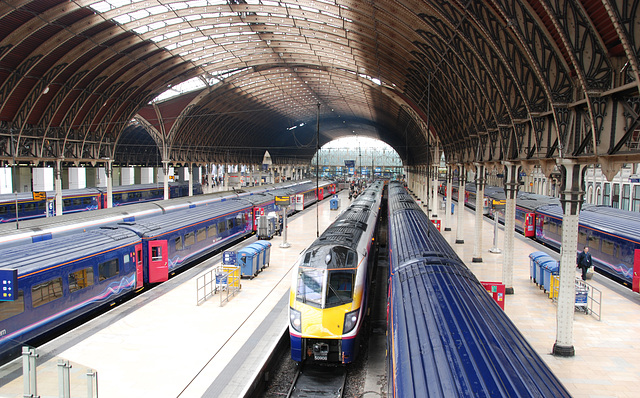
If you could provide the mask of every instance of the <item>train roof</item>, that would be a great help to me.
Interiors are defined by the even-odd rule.
[[[633,241],[640,242],[640,214],[636,212],[627,211],[604,206],[585,205],[582,209],[579,216],[579,221],[580,225],[624,238]],[[546,215],[554,216],[559,218],[563,218],[563,211],[561,205],[548,205],[537,208],[537,212]]]
[[[368,188],[352,202],[350,206],[338,216],[334,222],[309,246],[309,249],[314,249],[321,246],[343,246],[351,249],[356,250],[361,237],[368,227],[367,223],[373,206],[377,203],[377,196],[381,196],[382,183],[373,185]]]
[[[569,396],[566,390],[539,356],[466,266],[424,213],[404,190],[393,184],[389,192],[389,212],[390,252],[392,256],[389,307],[389,321],[393,329],[389,334],[394,342],[389,349],[392,357],[394,394],[401,396]]]
[[[165,234],[212,218],[216,218],[232,212],[238,211],[248,207],[252,207],[252,203],[242,198],[234,198],[219,202],[216,202],[196,208],[176,211],[162,215],[154,216],[133,222],[126,222],[118,223],[118,225],[136,232],[140,237],[150,237]]]
[[[102,228],[74,234],[49,240],[0,249],[0,257],[3,269],[18,269],[18,276],[44,269],[51,266],[102,252],[122,246],[136,243],[140,238],[133,232],[120,228]]]

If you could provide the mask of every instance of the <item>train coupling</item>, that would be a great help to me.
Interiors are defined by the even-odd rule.
[[[315,343],[313,346],[313,351],[314,359],[320,361],[327,361],[328,357],[329,349],[329,345],[325,343]]]

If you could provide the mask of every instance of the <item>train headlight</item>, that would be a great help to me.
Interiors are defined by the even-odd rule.
[[[351,332],[356,325],[358,320],[358,317],[359,309],[345,314],[344,325],[343,334],[345,334]]]
[[[293,328],[295,330],[298,332],[301,332],[301,312],[290,307],[290,324]]]

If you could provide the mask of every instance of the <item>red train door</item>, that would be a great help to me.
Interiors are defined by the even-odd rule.
[[[319,188],[318,191],[318,200],[321,201],[324,199],[324,188]]]
[[[167,240],[158,240],[156,241],[149,241],[148,261],[149,267],[148,266],[149,283],[163,282],[168,280],[168,259]]]
[[[135,246],[134,256],[134,260],[136,265],[136,289],[143,287],[143,264],[142,247],[141,243]]]
[[[640,249],[635,249],[634,254],[634,265],[633,272],[632,287],[632,291],[640,293]]]
[[[524,230],[525,237],[531,237],[535,236],[535,220],[534,213],[526,213],[525,215]]]

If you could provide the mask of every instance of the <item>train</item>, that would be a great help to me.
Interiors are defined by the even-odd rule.
[[[292,272],[292,282],[289,297],[289,329],[292,359],[297,362],[307,361],[349,364],[357,358],[367,304],[375,247],[374,242],[384,187],[384,181],[375,181],[344,210],[336,219],[301,255],[294,265]]]
[[[45,217],[55,209],[55,192],[47,191],[45,199],[36,199],[31,192],[27,192],[16,194],[0,194],[0,223],[5,223]],[[63,214],[74,213],[107,208],[107,188],[96,187],[98,188],[72,189],[62,190]],[[115,207],[164,199],[164,188],[155,184],[137,184],[139,185],[117,186],[112,189],[112,203]],[[169,198],[188,196],[189,190],[188,183],[173,183],[169,184]],[[201,184],[193,183],[193,195],[199,195],[203,193]],[[17,219],[16,216],[16,202],[17,206]]]
[[[580,252],[584,246],[589,246],[594,268],[600,273],[618,282],[631,287],[633,291],[640,292],[640,213],[618,209],[607,206],[584,204],[580,213],[578,229],[578,246],[575,253]],[[558,198],[524,192],[518,192],[516,200],[516,216],[515,230],[527,237],[533,239],[560,252],[563,211]],[[497,216],[500,223],[504,223],[504,204],[506,197],[501,187],[489,187],[485,192],[485,212],[492,217]],[[475,210],[475,185],[467,184],[465,188],[465,205]],[[457,188],[456,193],[452,195],[452,199],[457,199]]]
[[[77,228],[70,224],[68,233],[59,236],[54,234],[45,239],[36,239],[29,243],[15,244],[0,248],[0,278],[4,296],[0,295],[0,361],[5,361],[19,352],[20,346],[104,306],[124,298],[145,287],[165,281],[173,274],[215,251],[223,247],[252,235],[255,231],[253,217],[270,204],[261,199],[255,202],[243,197],[226,197],[209,203],[141,218],[109,223],[98,228]],[[299,184],[303,187],[278,188],[291,195],[306,189],[306,184]],[[336,187],[334,182],[325,182],[319,190],[328,192]],[[275,190],[269,194],[273,200]],[[174,201],[184,201],[183,197]]]
[[[49,239],[54,237],[95,228],[116,222],[128,222],[187,208],[205,206],[211,203],[235,197],[246,198],[251,198],[255,196],[255,200],[261,200],[259,195],[265,194],[253,220],[257,222],[257,214],[274,211],[275,205],[275,196],[292,196],[309,189],[310,181],[306,181],[279,183],[218,192],[194,196],[186,196],[173,199],[133,204],[121,207],[115,207],[108,209],[101,209],[97,212],[85,212],[65,214],[61,216],[45,218],[38,218],[20,221],[18,230],[16,223],[0,223],[0,248],[12,245]],[[337,185],[334,181],[321,180],[319,184],[320,196],[324,197],[337,191]],[[288,206],[288,213],[294,212],[293,206]]]
[[[388,190],[388,235],[389,273],[387,333],[388,361],[388,397],[570,397],[569,393],[508,317],[463,262],[400,183],[390,182]]]

